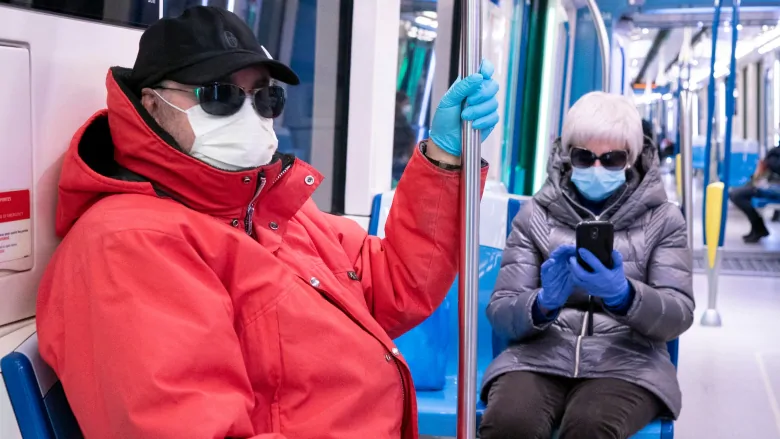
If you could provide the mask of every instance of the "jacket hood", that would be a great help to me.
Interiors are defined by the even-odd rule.
[[[114,67],[109,72],[106,79],[107,95],[107,109],[98,111],[76,133],[65,156],[59,184],[56,231],[59,236],[64,236],[78,219],[96,202],[110,194],[139,194],[173,199],[194,210],[220,218],[238,218],[257,195],[258,203],[267,189],[258,194],[261,180],[276,183],[286,169],[294,165],[307,167],[306,172],[315,174],[317,183],[322,177],[306,164],[295,160],[292,156],[277,154],[270,164],[258,168],[234,172],[217,169],[184,153],[172,137],[157,124],[125,82],[130,73],[129,69]],[[316,185],[302,185],[300,189],[310,195]]]
[[[606,201],[606,208],[598,218],[611,221],[617,230],[626,228],[647,211],[667,202],[667,197],[660,172],[656,146],[651,142],[646,142],[635,164],[627,170],[626,184]],[[543,186],[534,196],[534,200],[549,211],[552,216],[573,228],[582,220],[592,218],[593,214],[579,204],[575,187],[571,182],[571,167],[562,153],[562,146],[559,139],[554,142],[547,166],[547,179]]]

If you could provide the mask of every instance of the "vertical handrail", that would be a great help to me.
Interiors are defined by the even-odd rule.
[[[740,0],[732,0],[732,16],[731,23],[732,29],[731,52],[729,72],[726,89],[726,127],[724,143],[724,163],[723,176],[724,190],[722,203],[722,212],[727,212],[731,161],[731,153],[733,126],[733,118],[735,110],[735,100],[734,96],[735,84],[737,74],[736,57],[736,51],[738,39],[739,23]],[[719,237],[718,246],[722,248],[725,235],[725,228],[727,220],[727,215],[722,215]]]
[[[458,307],[459,315],[459,349],[457,435],[457,439],[476,439],[476,410],[478,292],[480,181],[481,153],[480,134],[472,128],[471,122],[462,122],[462,162],[460,192],[460,222],[459,293]],[[479,72],[481,57],[481,0],[461,0],[461,78]]]
[[[679,127],[681,141],[680,145],[681,161],[681,177],[683,188],[683,212],[686,220],[687,242],[689,249],[693,249],[694,244],[693,191],[693,186],[692,139],[692,120],[691,115],[692,94],[690,90],[685,89],[680,92],[679,103],[681,107],[681,111]]]
[[[704,159],[703,184],[705,188],[710,184],[710,180],[712,153],[713,120],[715,116],[715,73],[716,55],[717,37],[720,20],[721,6],[721,0],[715,0],[713,24],[711,28],[712,33],[711,38],[712,42],[711,47],[710,73],[707,91],[707,120]],[[706,213],[707,199],[707,191],[704,189],[702,208],[702,228],[703,244],[707,246],[707,217]]]
[[[680,169],[675,171],[680,173],[682,186],[683,210],[686,222],[687,240],[688,248],[693,250],[694,240],[693,176],[692,149],[693,126],[694,122],[692,116],[693,94],[690,88],[690,65],[692,58],[692,50],[691,29],[686,27],[683,33],[683,43],[679,55],[678,93],[679,97],[678,104],[678,143],[680,158]],[[683,76],[686,72],[687,76],[683,82]]]
[[[610,61],[609,38],[604,20],[600,10],[595,0],[587,0],[587,6],[592,17],[596,28],[601,55],[602,79],[602,91],[606,92],[610,92]]]

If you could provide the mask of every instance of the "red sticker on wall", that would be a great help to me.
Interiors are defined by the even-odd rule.
[[[31,214],[31,202],[29,189],[20,191],[0,192],[0,263],[6,262],[31,256],[32,247]]]

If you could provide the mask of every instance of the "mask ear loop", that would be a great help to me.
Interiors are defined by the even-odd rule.
[[[164,102],[168,105],[177,110],[181,112],[186,114],[188,112],[171,103],[162,96],[157,90],[153,89],[151,90]]]

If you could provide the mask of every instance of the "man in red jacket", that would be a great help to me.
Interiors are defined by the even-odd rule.
[[[431,137],[417,148],[397,189],[383,239],[371,237],[353,221],[320,212],[309,197],[323,178],[310,165],[277,152],[272,120],[283,111],[285,93],[273,80],[298,84],[296,73],[270,56],[238,17],[224,10],[198,6],[178,18],[158,21],[143,34],[134,69],[112,68],[107,76],[108,108],[95,114],[76,134],[65,157],[59,188],[57,233],[64,237],[40,285],[37,319],[41,354],[57,373],[86,438],[203,439],[248,438],[414,439],[417,435],[415,397],[409,370],[392,340],[422,321],[441,303],[457,271],[460,120],[472,120],[485,138],[497,122],[496,84],[491,78],[492,66],[486,61],[480,73],[456,82],[441,101],[432,122]]]

